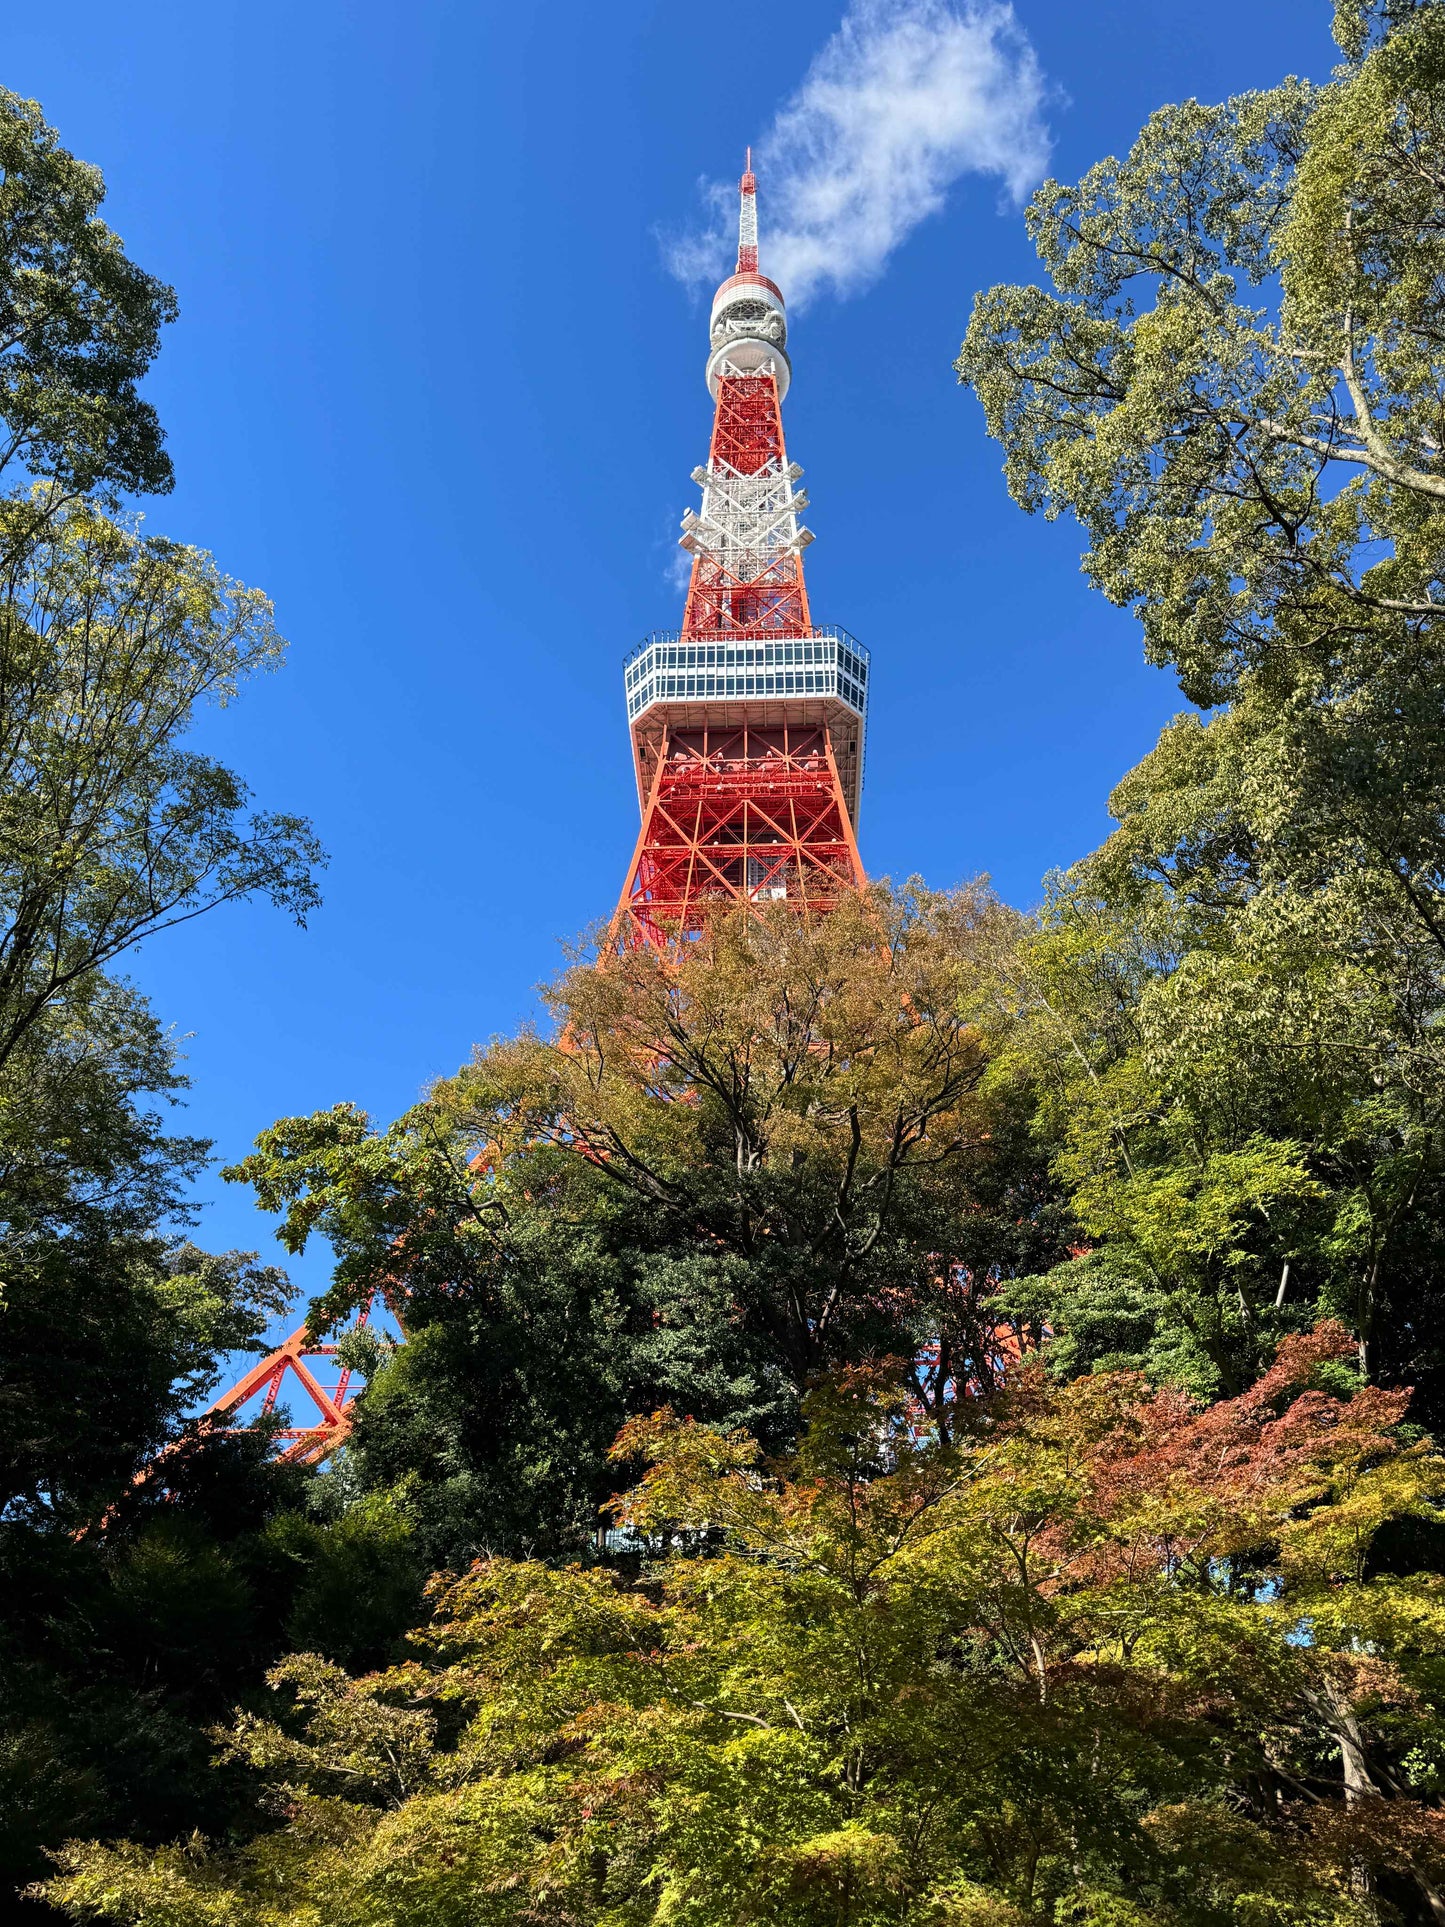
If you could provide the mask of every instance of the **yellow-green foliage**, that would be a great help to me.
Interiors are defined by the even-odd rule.
[[[948,1445],[920,1430],[887,1370],[846,1373],[814,1394],[804,1449],[788,1465],[765,1466],[752,1442],[660,1414],[627,1427],[616,1451],[646,1469],[615,1515],[649,1561],[635,1585],[608,1571],[489,1560],[433,1585],[434,1618],[408,1663],[361,1680],[307,1656],[276,1669],[272,1717],[244,1716],[219,1742],[266,1785],[275,1827],[238,1853],[195,1841],[162,1851],[74,1845],[47,1895],[80,1919],[286,1927],[486,1923],[799,1923],[1349,1922],[1365,1918],[1352,1895],[1353,1865],[1377,1853],[1429,1883],[1429,1840],[1408,1850],[1369,1845],[1373,1806],[1343,1800],[1338,1736],[1356,1730],[1394,1759],[1435,1746],[1445,1618],[1442,1581],[1370,1579],[1363,1556],[1382,1523],[1428,1509],[1445,1488],[1441,1462],[1399,1436],[1400,1397],[1366,1390],[1343,1400],[1310,1388],[1346,1340],[1328,1331],[1293,1344],[1252,1394],[1202,1411],[1125,1375],[1054,1390],[1032,1369]]]

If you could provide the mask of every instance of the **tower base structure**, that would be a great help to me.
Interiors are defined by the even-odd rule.
[[[737,904],[785,903],[800,912],[827,911],[848,891],[862,887],[863,874],[828,717],[760,720],[755,709],[742,719],[663,721],[652,751],[642,825],[614,925],[615,935],[626,944],[659,947],[697,935],[707,914]]]
[[[334,1369],[338,1346],[313,1339],[304,1324],[212,1402],[203,1418],[212,1430],[242,1430],[241,1409],[259,1396],[262,1401],[256,1416],[272,1417],[284,1392],[292,1390],[300,1393],[314,1412],[309,1421],[278,1428],[274,1436],[279,1459],[285,1463],[318,1464],[344,1444],[352,1429],[354,1394],[350,1393],[351,1371],[344,1366],[334,1387],[323,1384],[311,1362],[324,1360]],[[356,1323],[365,1327],[370,1310],[368,1306]]]

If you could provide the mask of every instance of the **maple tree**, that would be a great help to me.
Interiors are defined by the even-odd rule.
[[[998,969],[1024,922],[979,884],[951,893],[880,889],[811,926],[785,910],[719,916],[675,965],[648,951],[575,963],[548,992],[553,1028],[494,1042],[385,1132],[348,1105],[276,1124],[232,1175],[252,1183],[293,1251],[322,1235],[337,1253],[333,1287],[312,1312],[318,1326],[382,1291],[406,1319],[407,1345],[377,1359],[350,1450],[368,1490],[404,1487],[436,1564],[463,1562],[479,1550],[574,1552],[595,1534],[598,1505],[617,1485],[606,1447],[626,1417],[669,1400],[695,1417],[747,1426],[772,1448],[789,1440],[810,1373],[869,1352],[934,1350],[919,1383],[938,1393],[971,1358],[984,1371],[996,1315],[985,1304],[990,1277],[1034,1271],[1064,1255],[1074,1231],[1029,1122],[1027,1090],[992,1069],[1012,1019]]]
[[[1351,1921],[1389,1894],[1435,1895],[1445,1831],[1427,1794],[1440,1737],[1445,1581],[1374,1572],[1372,1541],[1445,1495],[1445,1465],[1402,1425],[1406,1395],[1338,1383],[1349,1337],[1331,1327],[1292,1339],[1248,1394],[1207,1407],[1119,1374],[1054,1387],[1033,1363],[995,1398],[973,1402],[946,1445],[887,1367],[848,1369],[817,1388],[797,1454],[768,1465],[751,1438],[658,1413],[625,1426],[614,1451],[643,1475],[613,1509],[638,1573],[491,1559],[433,1583],[434,1616],[405,1664],[357,1680],[312,1656],[289,1659],[274,1674],[275,1713],[240,1717],[223,1749],[258,1777],[277,1823],[242,1849],[73,1846],[48,1894],[77,1917],[128,1921],[405,1922],[682,1922]]]

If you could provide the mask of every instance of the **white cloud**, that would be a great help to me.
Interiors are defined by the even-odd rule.
[[[1051,145],[1042,110],[1050,92],[1029,42],[1005,0],[853,0],[837,32],[816,55],[796,93],[784,103],[753,154],[760,190],[761,264],[797,307],[826,290],[845,297],[878,278],[893,251],[919,223],[942,208],[952,182],[969,171],[998,177],[1012,201],[1020,201],[1044,174]],[[711,182],[703,188],[709,216],[703,229],[674,241],[666,250],[670,269],[688,285],[707,286],[729,271],[735,239],[736,185]]]
[[[679,592],[685,592],[690,586],[693,563],[693,556],[676,545],[676,538],[673,534],[674,545],[664,570],[664,578],[670,587]]]

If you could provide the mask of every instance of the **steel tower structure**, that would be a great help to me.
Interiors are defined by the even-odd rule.
[[[741,183],[737,270],[720,284],[712,303],[706,381],[715,409],[708,463],[692,472],[702,492],[701,508],[683,515],[680,543],[693,557],[682,628],[649,636],[625,664],[625,689],[642,823],[612,928],[621,945],[662,947],[695,934],[710,908],[721,902],[785,902],[802,912],[824,911],[865,881],[855,837],[865,740],[869,655],[846,631],[812,622],[802,560],[812,535],[798,520],[808,501],[797,485],[803,471],[787,457],[780,410],[791,380],[784,295],[758,268],[756,185],[750,155]]]
[[[865,881],[855,836],[864,754],[869,657],[845,630],[813,624],[801,558],[813,535],[798,520],[808,501],[786,452],[780,410],[792,376],[783,293],[758,267],[756,184],[749,159],[741,182],[737,270],[719,286],[712,304],[706,379],[715,410],[708,464],[693,471],[702,507],[683,516],[681,542],[693,561],[682,628],[649,637],[625,664],[625,692],[643,821],[613,925],[618,943],[663,947],[695,933],[718,902],[784,902],[802,912],[823,912]],[[285,1391],[302,1394],[314,1411],[277,1436],[284,1459],[318,1463],[346,1441],[355,1397],[346,1370],[332,1388],[317,1375],[334,1368],[336,1345],[312,1340],[303,1326],[216,1399],[205,1416],[213,1427],[237,1426],[255,1399],[269,1415]]]

